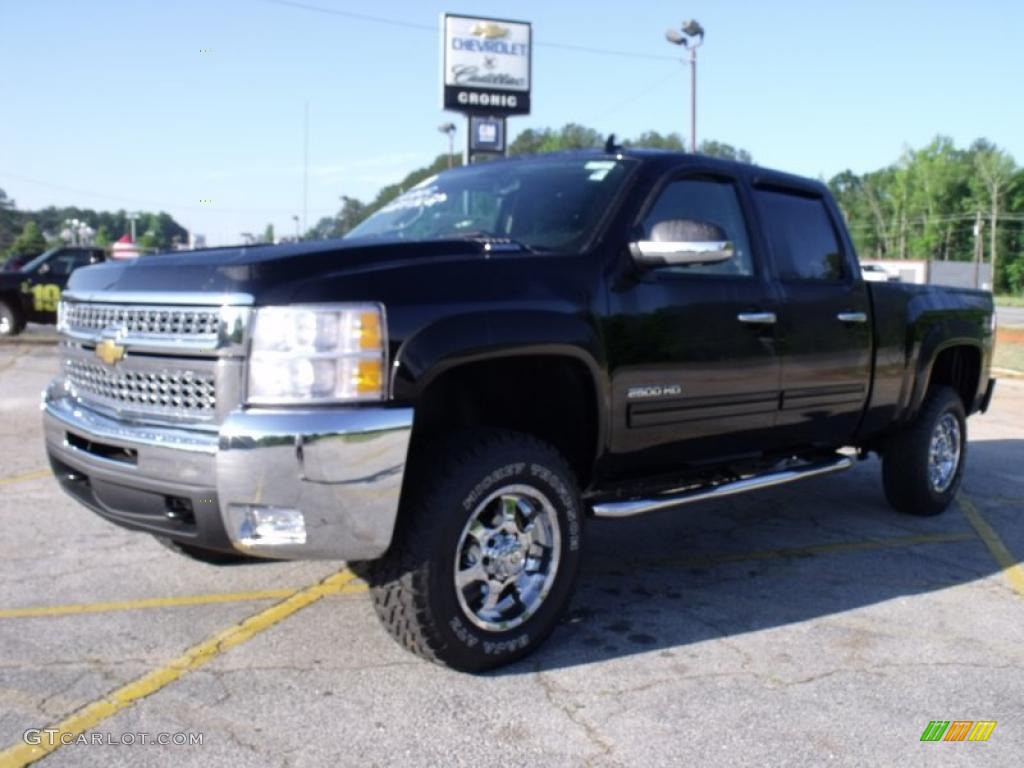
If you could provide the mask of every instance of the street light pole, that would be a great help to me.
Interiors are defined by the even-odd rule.
[[[448,169],[452,169],[454,164],[454,135],[457,129],[454,123],[449,122],[438,126],[438,131],[447,135],[449,144],[448,157]]]
[[[295,223],[296,233],[296,242],[299,242],[301,240],[300,229],[300,220],[298,215],[293,215],[292,217]]]
[[[697,56],[696,49],[703,44],[705,32],[704,28],[695,20],[690,20],[682,23],[680,30],[670,29],[666,31],[665,36],[670,43],[682,46],[690,51],[691,88],[691,110],[690,143],[692,152],[697,153],[697,139],[696,135],[697,115]]]

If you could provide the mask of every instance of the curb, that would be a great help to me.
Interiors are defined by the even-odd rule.
[[[4,339],[0,342],[0,348],[7,345],[15,346],[22,345],[57,345],[60,339],[56,336],[18,336]]]
[[[992,373],[999,377],[1015,379],[1024,379],[1024,371],[1020,371],[1012,369],[993,367],[991,369]]]

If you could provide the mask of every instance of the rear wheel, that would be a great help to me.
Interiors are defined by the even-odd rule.
[[[438,452],[431,468],[409,483],[392,546],[382,560],[369,564],[368,575],[377,616],[397,642],[417,655],[463,671],[480,671],[518,660],[540,645],[553,630],[571,598],[579,565],[583,521],[574,478],[564,460],[552,447],[529,436],[503,431],[475,431],[466,433]]]
[[[0,300],[0,337],[9,337],[17,335],[23,330],[24,324],[20,313],[14,305],[8,300]]]
[[[920,516],[936,515],[944,511],[955,497],[961,483],[967,444],[966,418],[963,404],[957,394],[949,387],[935,387],[929,393],[916,420],[890,440],[883,457],[883,480],[886,496],[890,504],[899,511]]]

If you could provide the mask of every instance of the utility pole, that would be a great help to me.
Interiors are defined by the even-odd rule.
[[[980,269],[983,258],[983,252],[984,248],[982,234],[984,226],[984,222],[981,212],[977,211],[973,231],[975,243],[974,266],[974,288],[979,289],[981,285],[980,276]]]
[[[130,213],[126,215],[130,224],[130,232],[132,244],[136,242],[136,220],[139,218],[138,213]]]
[[[308,100],[304,104],[304,139],[303,143],[304,163],[303,186],[303,209],[302,226],[303,230],[308,230],[308,150],[309,128],[309,117]]]
[[[692,153],[697,154],[697,56],[696,49],[703,44],[705,32],[704,28],[695,20],[689,20],[682,23],[681,30],[672,29],[666,30],[665,37],[670,43],[682,46],[690,51],[691,99],[690,144]]]

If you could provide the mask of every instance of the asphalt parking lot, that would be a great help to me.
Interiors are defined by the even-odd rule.
[[[52,345],[0,345],[0,728],[0,767],[40,758],[47,765],[299,766],[304,765],[630,766],[1019,765],[1024,749],[1024,523],[1024,381],[1002,381],[989,414],[972,419],[967,478],[959,504],[937,519],[913,519],[890,512],[882,497],[878,462],[871,460],[844,474],[675,512],[590,525],[587,557],[572,614],[540,652],[517,666],[475,678],[425,663],[400,650],[377,624],[363,587],[339,562],[251,564],[219,568],[182,559],[148,538],[111,526],[62,495],[44,467],[37,395],[57,367]],[[922,733],[931,720],[997,721],[988,742],[921,742]],[[22,742],[25,731],[59,727],[104,742],[40,748]],[[201,734],[202,744],[142,745],[141,734]]]

